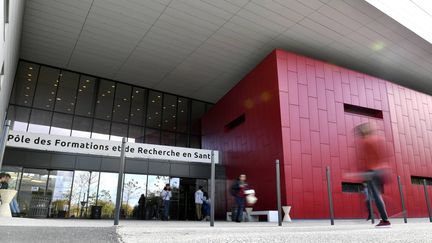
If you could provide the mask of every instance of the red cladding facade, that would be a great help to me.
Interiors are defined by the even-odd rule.
[[[253,210],[276,210],[275,160],[280,159],[282,176],[282,205],[292,205],[291,216],[295,218],[327,218],[329,214],[326,180],[326,167],[330,166],[335,216],[339,218],[358,218],[367,216],[364,196],[360,193],[342,192],[342,183],[359,183],[360,181],[344,176],[348,173],[361,171],[361,163],[357,159],[353,129],[356,125],[370,121],[376,123],[379,133],[386,139],[387,151],[391,156],[385,161],[391,168],[391,181],[384,186],[384,197],[389,215],[395,217],[402,217],[402,209],[396,177],[400,175],[409,217],[428,216],[423,186],[411,183],[411,176],[432,177],[432,97],[375,77],[281,50],[276,50],[271,53],[218,102],[202,119],[202,140],[203,148],[220,150],[222,163],[226,166],[227,185],[240,174],[246,174],[249,185],[256,190],[258,201]],[[373,115],[363,112],[365,108],[380,115]],[[428,194],[432,196],[431,185]]]

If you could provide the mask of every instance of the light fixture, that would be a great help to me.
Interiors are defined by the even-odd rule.
[[[97,101],[98,105],[100,102],[98,99]]]
[[[137,95],[139,92],[137,89],[136,91]]]
[[[29,78],[26,80],[30,82],[31,80],[31,78]]]
[[[59,85],[55,84],[53,85],[56,87]]]
[[[61,98],[59,97],[56,99],[59,101],[61,101]]]
[[[30,65],[28,69],[31,70],[34,68],[31,66]]]
[[[177,101],[180,103],[183,101],[179,100]]]
[[[160,94],[159,96],[158,94],[157,98],[161,98]]]
[[[151,117],[148,117],[149,120],[151,120]]]
[[[91,81],[88,79],[86,79],[86,82],[89,83]]]
[[[51,107],[49,106],[51,105],[46,105],[47,108]]]
[[[117,107],[120,107],[120,104],[118,104]]]
[[[27,86],[26,89],[29,90],[31,88]]]
[[[30,95],[26,94],[24,95],[27,97]]]
[[[169,122],[167,121],[169,120],[165,120],[165,123]]]
[[[90,113],[92,112],[88,112],[88,115],[92,114]]]
[[[82,92],[81,88],[80,90],[79,88],[79,92]]]
[[[115,85],[112,85],[112,88],[115,88]]]
[[[166,109],[165,105],[163,108],[164,109]]]
[[[70,103],[73,107],[74,103],[73,102]]]
[[[71,111],[71,109],[69,108],[66,110]]]
[[[155,103],[155,100],[152,100],[152,103]]]
[[[86,86],[84,85],[81,87],[86,88]]]
[[[105,117],[110,118],[110,116],[108,115]]]
[[[61,73],[59,75],[61,78],[63,74]]]
[[[184,111],[185,110],[181,110],[182,114]]]
[[[128,121],[128,119],[126,118],[123,120]]]
[[[131,112],[131,117],[134,116],[133,112],[132,114]]]
[[[104,97],[106,95],[104,94],[100,95]]]
[[[47,100],[51,102],[52,100],[53,99],[49,99]]]
[[[26,100],[23,102],[26,104],[29,102]]]
[[[174,115],[171,117],[175,118],[177,116]]]
[[[175,107],[174,103],[173,105],[172,103],[172,107]]]
[[[29,73],[28,72],[27,76],[30,77],[33,75]]]
[[[58,83],[59,81],[57,78],[56,82]]]
[[[123,101],[127,101],[126,97],[125,99],[124,97]]]
[[[160,113],[156,112],[155,112],[156,115]]]
[[[140,111],[139,107],[138,109],[137,107],[137,111]]]
[[[51,94],[54,95],[56,93],[52,91]]]
[[[106,92],[109,94],[112,92],[109,90]]]

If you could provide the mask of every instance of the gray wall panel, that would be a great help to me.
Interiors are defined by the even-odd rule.
[[[167,162],[156,162],[153,161],[149,162],[149,171],[148,173],[152,175],[169,175],[170,171],[170,164]]]
[[[209,165],[191,164],[190,167],[190,177],[199,178],[210,178],[211,170],[211,166]]]
[[[101,158],[96,157],[82,156],[77,156],[75,169],[80,170],[92,170],[99,171],[101,166]]]
[[[126,159],[125,170],[126,173],[143,174],[147,174],[148,172],[148,161],[146,160],[127,159]]]
[[[75,166],[76,156],[70,155],[57,154],[53,154],[52,156],[51,163],[51,168],[54,169],[61,169],[70,170],[74,168],[75,168]]]
[[[118,172],[120,167],[120,158],[102,158],[101,169],[103,171]]]
[[[26,159],[25,166],[35,168],[49,168],[50,166],[51,158],[51,154],[47,152],[32,152],[28,151],[27,153],[26,151]]]
[[[189,164],[179,163],[171,163],[170,171],[170,175],[172,176],[179,177],[189,177],[190,173],[189,172],[190,168]]]
[[[15,150],[11,149],[6,149],[4,157],[3,163],[7,165],[20,165],[24,163],[26,159],[26,152],[24,151]]]

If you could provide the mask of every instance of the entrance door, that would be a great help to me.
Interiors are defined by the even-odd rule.
[[[196,179],[186,178],[180,178],[179,195],[179,220],[195,220],[195,206],[194,195],[196,187]]]
[[[18,197],[18,202],[20,206],[21,212],[24,216],[31,217],[47,217],[48,213],[48,208],[50,200],[52,196],[52,192],[48,194],[47,190],[48,170],[32,169],[24,168],[21,181],[21,184]]]

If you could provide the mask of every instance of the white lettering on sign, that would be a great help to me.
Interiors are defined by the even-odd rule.
[[[121,142],[115,141],[101,140],[75,137],[40,134],[30,133],[15,131],[10,131],[7,140],[7,146],[39,150],[73,153],[99,155],[106,156],[119,157],[121,153]],[[129,158],[168,160],[192,162],[211,163],[211,150],[186,148],[182,147],[177,147],[137,143],[125,143],[125,156]],[[218,164],[218,151],[214,151],[214,161]]]

